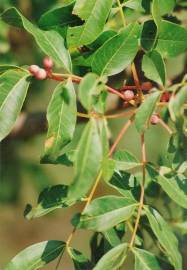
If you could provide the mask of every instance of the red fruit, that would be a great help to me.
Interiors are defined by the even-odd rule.
[[[142,83],[142,84],[141,88],[142,86],[142,90],[147,91],[151,90],[153,87],[152,83],[150,82],[146,82]]]
[[[157,125],[159,123],[160,119],[159,115],[155,113],[151,116],[151,117],[150,121],[152,125]]]
[[[41,80],[43,80],[47,78],[47,71],[44,69],[40,68],[36,74],[35,75],[36,79]]]
[[[130,101],[134,99],[135,96],[133,91],[129,90],[126,90],[124,93],[124,98],[126,101]]]
[[[52,68],[54,64],[53,60],[49,57],[47,55],[43,60],[43,64],[45,69],[49,70],[52,69]]]
[[[163,102],[168,102],[170,100],[171,94],[172,93],[166,92],[162,94],[160,101]]]
[[[37,65],[31,65],[29,68],[29,72],[34,75],[37,75],[35,74],[39,71],[40,67]]]

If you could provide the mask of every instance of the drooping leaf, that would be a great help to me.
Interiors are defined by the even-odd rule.
[[[89,1],[83,0],[77,0],[72,13],[78,16],[84,21],[83,25],[73,27],[69,27],[67,36],[68,44],[71,47],[78,47],[82,45],[86,45],[94,41],[100,35],[103,30],[106,20],[109,14],[110,10],[112,6],[112,0],[92,0],[88,2]]]
[[[136,201],[134,198],[134,195],[138,195],[138,189],[139,189],[137,184],[136,177],[133,175],[132,175],[129,173],[121,171],[122,172],[116,171],[113,175],[111,179],[105,182],[113,188],[115,189],[126,198],[129,199]]]
[[[11,260],[9,264],[3,269],[5,270],[35,270],[41,268],[55,259],[64,251],[65,247],[66,244],[64,242],[51,240],[52,241],[47,241],[36,244],[29,247],[24,250]]]
[[[24,71],[20,70],[8,70],[7,72],[3,73],[0,77],[0,141],[6,137],[10,132],[12,129],[21,110],[25,99],[27,94],[28,88],[30,83],[29,78],[30,74],[25,70]]]
[[[175,268],[175,270],[182,270],[182,263],[181,254],[179,253],[178,246],[178,241],[176,237],[169,226],[159,213],[154,209],[150,207],[145,207],[146,214],[147,216],[152,229],[157,238],[160,243],[164,248],[168,256],[171,263]]]
[[[46,30],[55,29],[58,27],[65,27],[70,25],[71,26],[80,22],[80,19],[72,13],[74,5],[75,5],[75,1],[73,0],[73,1],[67,4],[64,4],[61,6],[48,11],[42,15],[39,21],[39,25],[42,29]]]
[[[85,257],[82,253],[77,250],[74,249],[70,247],[69,246],[67,250],[68,252],[68,253],[73,261],[75,269],[76,270],[90,270],[92,269],[92,265],[88,258]]]
[[[90,189],[94,182],[98,174],[102,157],[102,149],[101,140],[98,132],[97,123],[96,119],[91,119],[87,125],[81,137],[78,147],[75,160],[75,176],[72,184],[70,187],[68,196],[72,199],[79,198],[86,195]]]
[[[24,68],[14,65],[0,64],[0,73],[3,73],[9,70],[15,70],[20,71],[18,70],[25,72],[26,71],[25,68]]]
[[[105,231],[120,223],[121,222],[126,220],[130,218],[134,211],[137,205],[137,203],[133,200],[122,197],[114,196],[110,195],[112,196],[106,196],[93,200],[91,203],[85,210],[81,216],[75,216],[73,220],[73,224],[78,228],[87,229],[102,232],[100,231]]]
[[[142,63],[142,69],[144,73],[147,78],[156,82],[161,85],[165,85],[166,77],[166,70],[164,61],[161,55],[157,51],[153,50],[153,51],[149,53],[144,55]]]
[[[170,22],[166,21],[162,21],[160,25],[160,29],[156,46],[156,50],[159,51],[162,56],[167,58],[168,57],[174,57],[183,52],[187,47],[187,30],[183,27],[177,24]]]
[[[147,170],[152,180],[153,180],[160,184],[163,190],[167,193],[169,197],[179,205],[184,208],[187,209],[187,183],[185,177],[180,176],[175,174],[170,176],[164,175],[163,175],[161,171],[159,172],[152,166],[149,164],[147,164],[146,167]]]
[[[38,201],[38,205],[34,208],[33,209],[31,205],[27,205],[24,214],[25,216],[28,220],[40,217],[45,215],[57,209],[69,206],[73,204],[73,202],[68,202],[67,197],[68,190],[68,186],[64,185],[57,185],[44,189],[39,196]]]
[[[114,160],[106,157],[106,158],[103,159],[102,166],[102,175],[105,181],[109,181],[111,178],[114,172],[115,168],[116,165]]]
[[[160,92],[158,91],[154,93],[149,95],[148,97],[142,104],[139,108],[136,113],[135,120],[135,125],[138,131],[139,132],[141,133],[145,131],[148,126],[149,122],[150,119],[153,113],[156,106],[157,101],[158,101],[160,96]]]
[[[59,67],[64,67],[69,73],[71,70],[71,61],[69,53],[66,49],[64,45],[64,40],[60,34],[55,31],[52,30],[48,31],[44,31],[35,26],[28,20],[15,8],[8,8],[1,16],[1,18],[7,23],[14,26],[18,27],[23,28],[31,34],[34,38],[36,42],[41,49],[44,53],[52,58]]]
[[[115,162],[115,169],[118,171],[126,171],[137,167],[141,165],[141,164],[134,155],[133,155],[129,152],[124,150],[120,150],[115,153],[113,158]]]
[[[147,251],[141,249],[133,248],[133,252],[135,255],[135,270],[143,270],[141,269],[148,270],[161,270],[161,268],[157,259],[153,254]]]
[[[55,162],[66,145],[71,142],[74,134],[77,116],[76,99],[75,91],[71,80],[70,79],[66,82],[61,82],[56,88],[54,92],[47,111],[48,128],[48,132],[47,137],[45,144],[45,154],[42,160],[43,163],[50,162]]]
[[[92,71],[100,75],[105,75],[110,76],[119,73],[129,65],[131,64],[131,63],[134,59],[138,50],[138,39],[140,31],[140,26],[136,23],[130,25],[123,30],[118,34],[110,39],[101,46],[97,51],[94,57],[92,64]]]
[[[125,244],[121,244],[111,250],[103,256],[94,268],[93,270],[104,270],[102,269],[109,270],[117,270],[122,265],[126,258],[127,254],[127,249],[128,247],[126,243]]]
[[[176,95],[172,96],[169,103],[169,110],[171,117],[171,119],[175,122],[180,118],[182,117],[184,112],[184,107],[182,106],[186,103],[187,99],[187,87],[185,86],[181,88]]]
[[[121,241],[115,229],[113,228],[112,228],[108,230],[103,233],[105,237],[112,247],[114,247],[120,244],[121,242]]]

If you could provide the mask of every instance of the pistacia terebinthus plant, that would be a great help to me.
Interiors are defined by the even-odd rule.
[[[168,78],[165,63],[185,52],[187,45],[187,29],[181,13],[185,13],[186,1],[164,0],[128,0],[77,0],[66,3],[47,11],[43,14],[38,22],[31,22],[12,6],[1,15],[1,20],[12,26],[21,28],[31,34],[39,48],[43,53],[43,68],[34,62],[29,68],[4,65],[0,66],[0,139],[2,140],[10,133],[21,110],[32,80],[55,80],[57,84],[47,110],[48,130],[41,162],[47,164],[61,164],[74,167],[74,178],[69,186],[63,184],[47,188],[40,194],[37,206],[27,205],[24,214],[27,219],[39,218],[59,208],[70,207],[76,203],[82,204],[82,211],[72,218],[73,231],[67,238],[37,243],[23,250],[10,261],[4,270],[32,270],[40,268],[57,259],[56,269],[60,269],[64,252],[68,254],[73,261],[75,269],[113,270],[126,269],[127,258],[133,261],[135,270],[154,270],[169,269],[186,270],[179,243],[182,238],[181,234],[175,234],[181,228],[186,232],[187,187],[186,170],[187,166],[186,155],[187,129],[185,116],[187,112],[187,76],[181,75],[180,79]],[[152,146],[146,144],[146,134],[156,129],[159,125],[169,138],[163,155],[156,161],[151,159]],[[77,230],[91,230],[90,255],[89,259],[71,242]],[[125,150],[127,146],[119,144],[124,135],[128,139],[128,128],[132,128],[139,138],[136,142],[141,154],[137,157]],[[77,144],[72,143],[79,118],[85,118],[86,124]],[[120,119],[122,124],[119,135],[113,136],[114,129],[109,130],[108,121]],[[97,197],[96,191],[101,182],[113,190],[113,194]],[[113,94],[119,101],[118,108],[111,113],[108,112],[108,101]],[[159,145],[162,138],[155,136],[155,145]],[[77,101],[82,109],[77,112]],[[158,197],[163,203],[157,202]]]

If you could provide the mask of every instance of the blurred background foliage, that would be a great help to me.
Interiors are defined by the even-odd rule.
[[[23,219],[23,211],[27,202],[35,204],[41,190],[47,186],[59,183],[70,183],[73,173],[72,168],[62,166],[40,165],[39,161],[43,148],[45,134],[40,134],[31,138],[8,138],[1,143],[0,184],[0,270],[8,260],[26,246],[48,239],[65,239],[71,230],[70,219],[71,213],[77,211],[77,206],[68,210],[64,209],[56,211],[54,214],[29,222]],[[29,65],[34,63],[41,64],[43,55],[37,47],[30,36],[24,31],[10,27],[0,21],[0,64],[4,63],[20,65]],[[15,6],[19,8],[26,17],[36,22],[44,12],[56,5],[69,2],[68,0],[64,1],[50,0],[0,0],[0,12],[11,6]],[[34,82],[31,87],[26,101],[24,107],[24,112],[29,113],[37,113],[45,112],[54,86],[54,82]],[[146,136],[148,157],[152,161],[158,161],[165,152],[168,139],[167,133],[157,125],[156,127],[151,127]],[[187,59],[187,54],[185,53],[167,61],[167,72],[169,80],[176,82],[180,81],[184,73],[186,73]],[[131,127],[122,141],[119,147],[129,150],[138,156],[140,152],[139,145],[139,137],[134,127]],[[176,21],[180,20],[184,26],[187,26],[187,0],[183,1],[178,1],[180,4],[170,19]],[[75,246],[87,252],[87,248],[86,233],[84,232],[85,243],[81,241],[83,234],[79,231],[74,240]],[[109,126],[114,137],[120,129],[125,120],[110,120]],[[126,15],[128,20],[135,20],[140,14],[130,9],[126,9]],[[184,234],[181,240],[181,249],[184,255],[187,254],[187,238]],[[67,258],[64,263],[64,269],[70,270],[73,269],[71,263]],[[78,128],[76,138],[79,139],[84,123],[81,123]],[[180,209],[173,204],[171,211],[177,212],[176,216],[180,216]],[[164,211],[168,214],[168,198],[166,198],[163,207]],[[106,187],[101,185],[98,193],[106,193]],[[157,195],[157,189],[152,188],[150,191],[153,195]],[[111,99],[111,109],[115,104],[116,100]],[[117,28],[116,20],[114,24],[114,28]],[[157,205],[162,202],[157,201]],[[32,122],[29,128],[32,128]],[[147,0],[146,4],[151,1]],[[183,6],[182,10],[179,6]],[[132,269],[130,265],[128,269]]]

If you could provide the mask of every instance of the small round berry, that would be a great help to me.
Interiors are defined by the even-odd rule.
[[[157,125],[159,123],[160,119],[159,115],[155,113],[151,116],[151,117],[150,121],[152,125]]]
[[[40,68],[39,70],[35,75],[36,79],[41,80],[45,80],[47,77],[47,73],[45,69]]]
[[[31,65],[29,68],[29,72],[34,75],[37,75],[35,74],[39,71],[40,67],[37,65]]]
[[[47,55],[43,60],[43,64],[45,69],[49,70],[52,69],[52,68],[54,64],[53,60],[49,57]]]
[[[130,101],[134,99],[135,96],[133,91],[129,90],[126,90],[124,93],[124,98],[126,101]]]

